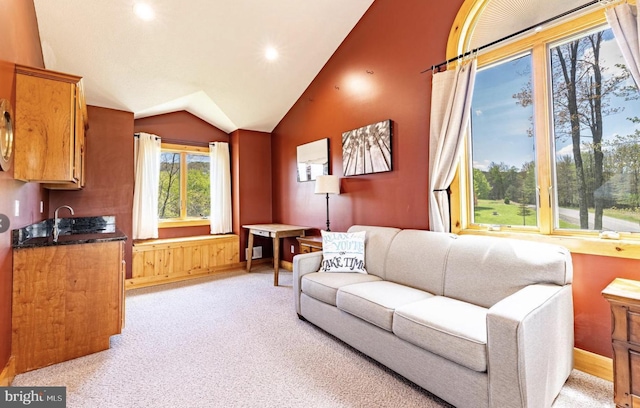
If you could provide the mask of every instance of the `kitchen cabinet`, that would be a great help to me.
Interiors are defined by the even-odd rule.
[[[110,336],[121,333],[124,316],[124,283],[123,240],[71,244],[73,236],[64,236],[69,241],[37,247],[14,248],[13,255],[12,350],[16,363],[16,372],[20,373],[101,351],[110,348]],[[112,233],[103,235],[110,238]],[[82,238],[87,236],[77,235]]]
[[[43,183],[46,188],[55,189],[81,189],[85,182],[85,131],[88,121],[81,77],[26,66],[16,65],[16,94],[14,136],[15,141],[14,178],[25,181]]]

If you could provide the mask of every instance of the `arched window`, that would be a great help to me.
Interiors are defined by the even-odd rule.
[[[634,245],[640,242],[640,92],[625,66],[625,62],[606,20],[603,6],[597,3],[541,26],[534,25],[584,5],[584,1],[546,1],[466,0],[452,28],[447,49],[450,58],[529,27],[535,27],[519,36],[482,51],[479,55],[468,138],[457,176],[451,188],[452,231],[460,233],[515,235],[536,240],[561,240],[571,251],[614,256],[640,257],[639,249],[624,247],[617,238]]]

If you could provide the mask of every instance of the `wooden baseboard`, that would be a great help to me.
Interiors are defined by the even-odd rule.
[[[0,386],[5,387],[10,386],[16,374],[15,359],[12,355],[7,364],[0,374]]]
[[[584,372],[609,381],[613,381],[613,363],[612,359],[574,347],[574,368]]]
[[[288,261],[281,260],[279,263],[280,263],[280,267],[289,271],[293,271],[293,263]]]

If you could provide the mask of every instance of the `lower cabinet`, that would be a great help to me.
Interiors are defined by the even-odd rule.
[[[616,279],[602,291],[602,295],[610,302],[612,318],[612,337],[614,372],[614,401],[619,408],[640,408],[640,282],[634,280]]]
[[[110,336],[120,333],[123,326],[124,310],[124,282],[123,241],[103,242],[14,249],[13,255],[12,352],[16,362],[16,372],[21,373],[110,348]]]

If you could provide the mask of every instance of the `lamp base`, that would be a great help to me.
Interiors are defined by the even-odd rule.
[[[326,216],[327,218],[326,223],[326,227],[327,225],[326,231],[328,232],[332,231],[330,230],[329,211],[329,195],[327,192],[326,197]]]

